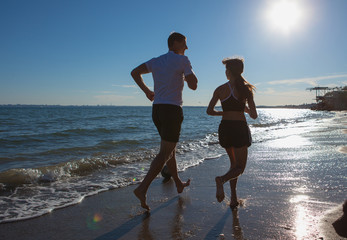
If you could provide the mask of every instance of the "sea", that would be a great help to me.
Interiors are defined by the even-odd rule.
[[[0,223],[10,222],[34,218],[51,212],[57,209],[80,203],[84,198],[106,191],[139,183],[147,172],[153,159],[159,150],[160,138],[151,119],[151,107],[123,106],[42,106],[12,105],[10,106],[0,106]],[[288,148],[309,145],[317,145],[309,151],[322,151],[331,158],[336,169],[329,172],[321,162],[312,160],[312,164],[324,174],[338,174],[338,180],[326,184],[333,188],[341,188],[339,198],[344,195],[347,188],[347,171],[346,154],[340,151],[346,144],[346,126],[347,112],[314,111],[307,109],[265,108],[258,108],[259,117],[255,120],[246,117],[252,134],[253,146],[279,145]],[[220,147],[217,133],[220,117],[207,116],[205,107],[183,107],[184,119],[181,132],[180,141],[177,146],[177,164],[180,172],[209,160],[221,157],[226,154],[224,149]],[[272,154],[264,147],[252,148],[252,145],[249,149],[250,157],[258,155],[265,163],[267,158],[273,158]],[[257,169],[249,169],[249,174],[257,178]],[[310,142],[306,139],[320,139],[316,142]],[[288,160],[283,152],[284,161]],[[257,154],[251,152],[257,150]]]

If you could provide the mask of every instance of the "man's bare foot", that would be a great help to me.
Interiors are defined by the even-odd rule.
[[[133,192],[134,192],[135,196],[139,199],[141,203],[141,207],[149,211],[150,209],[148,205],[146,203],[146,194],[141,192],[140,189],[139,191],[137,187]]]
[[[177,191],[178,193],[182,193],[185,187],[189,186],[190,184],[190,179],[188,179],[187,182],[183,183],[182,181],[182,183],[177,185],[176,188],[177,186]]]
[[[218,201],[218,202],[222,202],[223,201],[225,196],[224,193],[223,183],[221,177],[217,177],[215,178],[216,184],[216,197]]]

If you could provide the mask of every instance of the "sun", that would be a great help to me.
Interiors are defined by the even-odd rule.
[[[302,21],[303,17],[303,9],[297,0],[277,0],[272,2],[268,9],[266,13],[266,17],[271,27],[276,30],[287,34],[291,32],[300,26],[300,22]]]

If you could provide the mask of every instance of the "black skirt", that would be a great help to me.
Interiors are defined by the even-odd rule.
[[[219,141],[220,145],[224,148],[228,148],[233,147],[238,148],[246,146],[248,147],[251,145],[252,141],[250,130],[248,126],[247,122],[243,121],[229,120],[222,120],[219,126],[218,133],[219,131]]]

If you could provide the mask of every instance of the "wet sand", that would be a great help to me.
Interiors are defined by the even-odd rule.
[[[162,178],[155,179],[149,189],[147,201],[152,211],[147,212],[141,208],[138,199],[133,195],[134,185],[105,192],[86,198],[79,204],[54,211],[41,217],[17,222],[0,224],[0,239],[101,239],[141,239],[145,240],[158,239],[284,239],[344,239],[335,233],[331,224],[341,216],[347,186],[346,177],[344,136],[335,140],[336,145],[317,134],[302,134],[294,143],[289,144],[288,138],[256,143],[252,145],[245,173],[238,179],[238,195],[242,203],[235,211],[229,208],[230,190],[228,183],[224,184],[226,198],[221,204],[216,201],[215,177],[224,174],[229,167],[229,158],[225,155],[217,159],[206,160],[201,164],[180,173],[182,180],[191,179],[191,185],[178,195],[173,180],[163,184]]]
[[[310,204],[302,205],[291,202],[286,194],[259,189],[255,189],[247,175],[247,168],[244,176],[240,177],[238,193],[243,202],[237,210],[231,210],[228,205],[230,190],[228,184],[224,185],[227,198],[222,203],[218,203],[215,197],[215,176],[224,172],[230,162],[225,155],[218,159],[207,160],[198,166],[188,169],[180,175],[182,180],[188,178],[192,181],[190,187],[186,188],[182,194],[177,194],[173,181],[163,183],[161,178],[155,179],[149,190],[147,202],[151,208],[150,214],[144,211],[132,193],[136,185],[105,192],[85,199],[77,205],[58,210],[38,218],[12,223],[0,224],[0,239],[141,239],[149,240],[154,239],[341,239],[332,229],[331,223],[342,215],[342,206],[338,212],[338,206],[322,202],[323,209],[312,209]],[[299,216],[301,207],[304,205],[303,214],[315,212],[314,216]],[[325,213],[327,208],[336,210]]]

